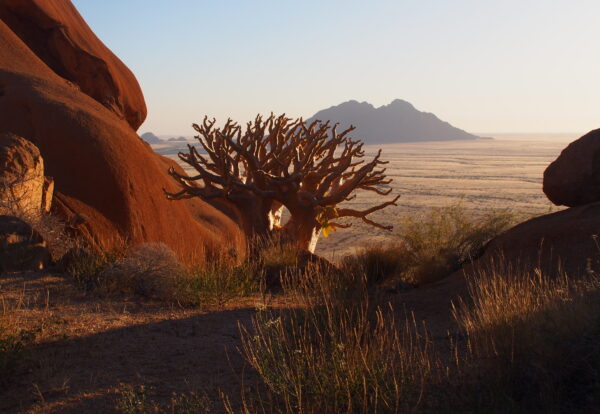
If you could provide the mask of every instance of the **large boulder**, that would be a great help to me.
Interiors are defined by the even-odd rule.
[[[548,198],[556,205],[579,206],[594,202],[600,201],[600,128],[590,132],[567,146],[556,160],[550,164],[544,172],[543,189]]]
[[[600,207],[600,202],[597,202],[537,217],[522,223],[507,231],[490,242],[483,256],[476,262],[476,266],[489,266],[499,262],[521,269],[530,270],[538,268],[548,274],[559,274],[563,271],[572,276],[578,276],[590,271],[600,271]]]
[[[5,22],[9,4],[34,4],[45,10],[59,10],[57,2],[36,0],[24,2],[2,1],[3,13],[0,22],[0,131],[12,132],[33,142],[39,149],[45,163],[46,173],[55,179],[54,211],[80,224],[77,231],[98,248],[109,249],[128,243],[163,242],[176,252],[182,261],[201,260],[208,256],[216,256],[230,248],[243,249],[245,241],[235,223],[213,207],[200,200],[168,201],[162,190],[175,191],[179,189],[166,171],[173,162],[155,154],[137,135],[130,124],[113,111],[100,103],[72,82],[64,78],[36,54],[35,41],[30,48],[29,37],[19,37]],[[67,0],[60,2],[60,9],[71,10],[72,6]],[[21,19],[34,27],[37,17],[33,16]],[[73,31],[66,25],[61,30],[68,33]],[[26,10],[24,5],[17,10]]]
[[[38,232],[33,229],[28,223],[16,217],[4,215],[0,215],[0,272],[33,271],[44,269],[51,259],[46,243]]]
[[[132,73],[94,34],[70,1],[34,0],[1,0],[0,5],[0,19],[19,37],[26,43],[30,50],[56,74],[78,86],[80,90],[111,110],[120,117],[126,119],[133,129],[137,129],[143,122],[146,116],[146,105],[140,86]]]
[[[38,148],[34,144],[27,140],[10,133],[0,133],[0,214],[15,214],[34,217],[41,213],[49,210],[52,198],[53,180],[44,176],[44,164]]]

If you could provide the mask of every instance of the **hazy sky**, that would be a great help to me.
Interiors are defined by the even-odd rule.
[[[95,32],[135,73],[143,89],[150,114],[139,132],[153,131],[157,134],[192,135],[191,123],[200,121],[205,114],[220,120],[230,117],[239,121],[247,121],[257,113],[284,112],[291,116],[309,117],[319,110],[352,99],[369,102],[379,107],[399,97],[469,132],[583,132],[600,127],[600,0],[498,0],[294,1],[117,0],[73,0],[76,6]]]

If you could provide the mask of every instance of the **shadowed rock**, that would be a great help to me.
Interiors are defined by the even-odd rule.
[[[483,257],[476,262],[477,265],[488,265],[494,262],[501,262],[510,263],[524,269],[530,270],[538,267],[546,273],[551,274],[557,274],[560,268],[572,276],[577,276],[592,270],[600,271],[600,246],[596,237],[600,234],[600,202],[572,208],[554,213],[537,217],[522,223],[507,231],[493,240],[488,247]]]
[[[16,217],[0,215],[0,272],[28,271],[43,270],[51,259],[49,251],[45,242],[40,234],[24,221]]]
[[[548,166],[544,173],[543,189],[548,198],[556,205],[577,206],[600,201],[600,129],[592,131],[568,145],[561,153],[557,159]]]

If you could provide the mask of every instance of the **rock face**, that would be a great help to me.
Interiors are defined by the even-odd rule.
[[[146,116],[146,105],[138,82],[130,71],[94,34],[70,1],[34,0],[3,0],[0,4],[0,19],[20,38],[27,44],[30,50],[56,74],[78,86],[80,90],[111,110],[118,116],[127,120],[133,129],[137,129],[143,122]]]
[[[579,206],[594,202],[600,201],[600,128],[590,132],[567,146],[556,160],[548,166],[544,173],[543,189],[548,198],[555,204],[569,206]]]
[[[514,265],[527,269],[539,267],[547,274],[558,274],[560,268],[573,276],[581,275],[589,270],[600,271],[600,239],[596,240],[600,235],[600,202],[568,209],[529,220],[518,225],[499,236],[490,243],[484,255],[477,263],[490,263],[497,260],[508,261]]]
[[[0,216],[0,272],[30,271],[41,270],[50,262],[50,254],[47,248],[46,243],[38,233],[28,224],[19,218],[5,215]]]
[[[44,165],[43,160],[37,147],[29,141],[10,133],[0,133],[0,214],[14,214],[34,216],[43,211],[48,211],[51,203],[53,183],[52,179],[44,177]]]
[[[55,179],[53,211],[82,224],[78,230],[95,247],[107,249],[126,243],[163,242],[176,252],[183,261],[201,260],[232,248],[242,249],[245,241],[234,222],[216,209],[200,200],[167,201],[162,189],[173,191],[179,189],[166,171],[174,162],[157,155],[133,131],[143,117],[128,97],[141,97],[137,84],[128,71],[113,71],[121,66],[112,61],[105,70],[97,72],[91,66],[72,67],[67,75],[76,81],[91,84],[88,90],[62,76],[62,70],[54,68],[45,51],[40,51],[40,37],[31,33],[47,31],[73,35],[74,43],[88,46],[93,50],[101,45],[80,18],[69,1],[19,1],[8,0],[0,2],[0,132],[11,132],[35,143],[43,157],[47,174]],[[92,91],[101,91],[105,89],[123,106],[128,122],[115,109],[92,97]],[[46,15],[62,17],[61,27],[53,29],[46,25]],[[48,50],[73,57],[75,50],[47,45]],[[106,73],[113,74],[116,89],[106,83]],[[27,30],[17,26],[18,21],[27,22]],[[17,28],[13,31],[7,21]],[[93,79],[99,79],[95,87]]]
[[[526,269],[541,268],[545,273],[556,274],[563,270],[568,274],[577,276],[590,271],[600,272],[600,202],[600,129],[590,132],[567,146],[556,160],[548,166],[544,173],[543,188],[545,193],[553,203],[572,207],[565,210],[535,218],[520,224],[501,235],[491,242],[484,255],[477,263],[482,264],[489,263],[498,259]]]

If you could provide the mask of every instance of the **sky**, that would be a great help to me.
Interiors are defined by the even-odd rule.
[[[600,127],[600,23],[600,0],[427,0],[364,1],[342,0],[249,0],[245,1],[161,0],[72,0],[98,37],[133,71],[141,85],[148,108],[148,118],[139,131],[171,136],[195,134],[190,125],[208,115],[222,122],[229,118],[245,123],[259,113],[284,113],[292,117],[310,117],[317,111],[352,99],[382,106],[397,98],[411,102],[417,109],[432,113],[456,126],[473,133],[563,133],[584,132]]]

